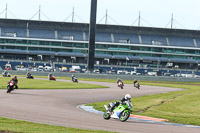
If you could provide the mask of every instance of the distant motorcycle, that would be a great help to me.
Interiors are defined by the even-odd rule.
[[[8,83],[7,88],[7,93],[9,93],[14,90],[15,82],[12,80],[11,79]]]
[[[26,77],[28,79],[34,79],[33,75],[31,74]]]
[[[74,82],[72,83],[78,83],[78,80],[75,76],[72,81]]]
[[[53,76],[52,75],[49,79],[49,80],[53,80],[56,81],[55,77]]]
[[[3,77],[10,77],[12,76],[8,73],[2,73]]]
[[[116,106],[112,112],[110,111],[109,111],[112,107],[113,105],[114,107],[114,103],[111,102],[108,106],[106,105],[104,105],[104,106],[106,110],[104,113],[103,117],[105,120],[109,120],[111,118],[118,119],[122,122],[125,122],[129,117],[131,112],[133,111],[133,107],[131,102],[129,101],[125,101],[124,103],[120,103],[117,107]]]
[[[122,89],[123,89],[123,85],[124,86],[122,82],[123,81],[119,81],[118,86],[119,87]]]

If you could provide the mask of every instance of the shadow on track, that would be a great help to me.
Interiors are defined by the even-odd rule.
[[[17,94],[22,95],[26,95],[37,96],[41,96],[37,94],[33,94],[23,93],[13,92],[9,93],[12,94],[17,95]]]
[[[125,122],[131,123],[134,123],[141,124],[139,123],[143,124],[154,125],[162,125],[166,123],[164,122],[160,122],[154,121],[156,122],[152,121],[138,120],[132,120],[130,121],[131,120]]]

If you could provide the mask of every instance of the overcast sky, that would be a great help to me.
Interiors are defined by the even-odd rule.
[[[108,12],[108,24],[113,24],[128,25],[130,26],[134,24],[134,26],[138,25],[137,19],[140,11],[141,15],[141,26],[155,27],[170,28],[171,24],[169,23],[171,19],[173,12],[174,20],[173,27],[176,28],[188,29],[192,29],[199,30],[200,26],[200,0],[98,0],[97,15],[97,23],[105,23],[105,18],[103,19],[106,13],[106,9]],[[91,0],[0,0],[0,18],[5,18],[5,14],[6,2],[8,7],[8,18],[29,19],[38,20],[38,15],[34,16],[39,9],[39,5],[41,5],[41,10],[43,14],[41,14],[41,20],[48,20],[49,17],[51,21],[64,21],[68,17],[69,17],[65,22],[71,22],[73,18],[69,15],[72,13],[73,6],[75,13],[75,22],[83,22],[88,23],[90,15],[90,8]]]

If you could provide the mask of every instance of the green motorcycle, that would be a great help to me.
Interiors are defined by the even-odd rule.
[[[104,106],[106,110],[106,113],[105,111],[103,116],[105,120],[109,120],[111,118],[118,119],[122,122],[124,122],[129,118],[130,114],[133,110],[133,107],[131,102],[130,101],[126,101],[123,103],[121,103],[111,111],[110,110],[114,105],[115,104],[111,102],[108,106],[106,105],[104,105]]]

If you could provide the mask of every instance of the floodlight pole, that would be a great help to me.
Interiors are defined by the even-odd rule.
[[[97,4],[97,0],[91,0],[91,4],[90,17],[89,33],[89,41],[88,56],[88,71],[91,72],[92,72],[94,68],[94,64],[95,48],[95,36],[96,24],[96,20]]]
[[[140,20],[141,22],[140,18],[141,20],[140,12],[139,10],[139,16],[138,23],[138,27],[140,27]]]
[[[8,11],[7,7],[7,3],[6,2],[6,7],[5,12],[6,10],[5,15],[6,20],[7,18],[7,11]]]
[[[72,17],[72,23],[74,23],[74,8],[73,6]]]
[[[173,27],[173,19],[174,21],[173,17],[173,13],[172,12],[171,24],[171,30]]]
[[[40,22],[41,18],[41,5],[39,5],[39,9],[38,14],[39,12],[39,18],[38,18]]]
[[[106,11],[106,15],[105,24],[107,24],[107,17],[108,19],[107,8]]]

